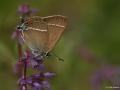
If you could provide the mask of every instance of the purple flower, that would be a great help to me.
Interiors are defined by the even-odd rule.
[[[18,82],[20,86],[26,84],[26,79],[25,81],[23,77],[19,79]]]
[[[27,66],[32,67],[34,69],[41,70],[39,71],[44,71],[45,69],[45,67],[43,63],[44,57],[41,55],[36,56],[32,53],[29,51],[30,52],[26,52],[23,57],[22,60],[23,62],[26,61],[28,62]]]
[[[46,75],[50,77],[49,78],[54,76],[54,74],[52,73],[47,73],[49,72],[45,73],[41,72],[42,73],[32,75],[26,78],[28,79],[24,80],[23,76],[21,79],[20,78],[18,82],[19,84],[20,89],[22,87],[26,84],[30,86],[32,87],[30,88],[33,88],[35,90],[43,90],[44,88],[48,88],[46,89],[51,90],[51,86],[47,80],[45,80],[49,77],[46,77]]]
[[[95,73],[91,76],[91,80],[92,90],[101,90],[100,87],[102,79],[101,74],[102,73],[97,72]]]
[[[29,66],[33,68],[38,70],[43,71],[45,70],[45,67],[42,60],[40,59],[36,60],[36,59],[31,57],[30,60]]]
[[[51,90],[51,86],[48,81],[43,81],[42,83],[43,87],[49,89],[47,90]]]
[[[33,85],[34,90],[43,90],[43,86],[39,83],[38,82],[34,82]]]
[[[23,5],[20,5],[18,9],[19,13],[26,14],[30,13],[30,10],[29,5],[25,4],[21,4]]]
[[[104,66],[98,70],[96,70],[98,71],[94,73],[91,77],[91,83],[93,90],[101,90],[100,86],[101,87],[102,86],[102,82],[105,80],[107,80],[111,81],[112,85],[118,85],[118,82],[120,85],[120,80],[119,82],[117,81],[116,83],[115,79],[116,81],[115,77],[116,79],[120,73],[120,68],[116,67],[108,66],[109,65],[105,66]]]
[[[19,88],[18,90],[26,90],[26,81],[23,77],[18,80]]]
[[[28,4],[23,4],[18,7],[18,12],[21,14],[27,15],[37,13],[38,11],[38,9],[34,8],[30,8]]]
[[[55,73],[46,72],[45,74],[44,72],[44,76],[47,78],[50,78],[55,76]]]

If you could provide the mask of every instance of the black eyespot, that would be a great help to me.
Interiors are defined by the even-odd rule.
[[[18,24],[17,29],[21,29],[21,25],[20,27]]]

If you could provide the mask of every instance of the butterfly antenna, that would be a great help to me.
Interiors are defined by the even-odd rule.
[[[56,59],[60,61],[64,61],[65,60],[61,58],[54,53],[52,52],[51,54],[56,57]]]

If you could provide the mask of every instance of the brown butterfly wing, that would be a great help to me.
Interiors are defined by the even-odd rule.
[[[23,31],[23,37],[25,41],[25,42],[28,46],[30,48],[33,50],[38,50],[46,52],[48,49],[47,50],[48,37],[47,24],[40,18],[42,17],[39,17],[35,16],[37,17],[33,17],[26,19],[26,20],[24,24],[26,25],[24,26],[27,26],[26,30]]]
[[[48,27],[49,38],[47,48],[48,46],[48,52],[52,50],[59,39],[61,35],[65,29],[67,24],[67,20],[66,17],[59,15],[55,15],[53,16],[43,17],[43,21],[45,21],[47,23]]]

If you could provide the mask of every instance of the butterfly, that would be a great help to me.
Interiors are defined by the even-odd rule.
[[[25,19],[24,24],[23,22],[21,26],[22,32],[22,36],[23,40],[30,49],[35,52],[36,51],[40,53],[43,52],[43,53],[47,53],[51,52],[51,51],[55,46],[58,41],[63,33],[67,25],[68,21],[66,17],[61,15],[54,15],[52,16],[43,17],[37,16],[29,17]]]

